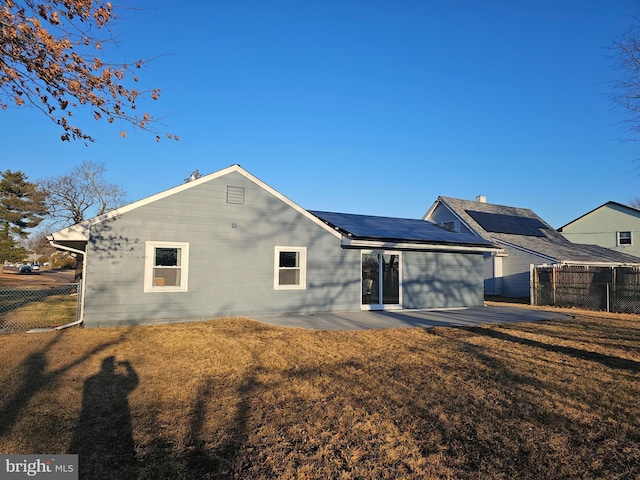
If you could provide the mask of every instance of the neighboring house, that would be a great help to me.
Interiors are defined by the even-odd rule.
[[[412,309],[477,306],[483,304],[483,254],[498,251],[491,242],[475,236],[454,234],[426,221],[307,211],[238,166],[234,165],[52,234],[48,238],[54,247],[81,254],[84,259],[83,284],[80,315],[87,327],[202,320],[223,316],[397,308]]]
[[[563,236],[573,243],[597,245],[635,256],[640,256],[640,210],[617,202],[610,201],[557,229]]]
[[[478,196],[475,201],[471,201],[440,196],[425,215],[424,219],[440,225],[452,231],[474,235],[499,245],[502,250],[496,253],[485,253],[484,269],[485,285],[485,294],[513,297],[525,297],[530,295],[530,273],[531,265],[551,264],[602,265],[623,265],[640,263],[637,258],[599,246],[579,245],[570,242],[531,210],[527,209],[486,203],[486,197]]]

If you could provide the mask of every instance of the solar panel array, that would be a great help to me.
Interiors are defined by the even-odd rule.
[[[450,232],[428,221],[416,219],[408,219],[328,212],[316,211],[310,211],[315,215],[329,224],[357,238],[362,238],[412,241],[434,243],[446,243],[484,245],[491,245],[487,241],[469,234],[463,234]]]
[[[482,228],[488,232],[540,237],[547,236],[540,230],[549,228],[542,222],[536,218],[509,215],[483,212],[470,210],[465,210]]]

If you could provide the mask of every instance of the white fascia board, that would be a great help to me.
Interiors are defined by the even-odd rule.
[[[428,221],[429,221],[429,217],[432,215],[435,210],[437,206],[440,202],[439,198],[438,200],[435,201],[428,210],[423,216],[422,219]]]
[[[341,238],[341,234],[337,232],[313,215],[245,170],[239,165],[236,164],[220,170],[153,195],[77,224],[54,233],[51,235],[55,240],[64,241],[88,241],[90,229],[92,226],[100,223],[125,213],[175,194],[202,184],[233,172],[237,172],[278,198],[297,211],[338,238]]]
[[[496,253],[502,252],[502,249],[489,246],[473,246],[442,244],[427,244],[403,242],[390,242],[370,240],[362,240],[343,237],[342,246],[352,248],[365,248],[391,250],[409,250],[432,251],[462,252],[485,253],[485,252]]]
[[[47,236],[47,239],[51,241],[63,241],[88,241],[89,239],[90,229],[86,222],[82,222],[82,223],[71,226],[58,231],[51,234]]]
[[[196,186],[241,168],[239,165],[233,165],[224,169],[185,183],[142,199],[103,214],[84,221],[80,223],[54,233],[53,236],[58,239],[58,235],[66,237],[67,240],[81,240],[78,236],[71,238],[74,234],[80,235],[86,231],[88,241],[88,233],[91,226],[95,225],[117,216],[180,192]]]

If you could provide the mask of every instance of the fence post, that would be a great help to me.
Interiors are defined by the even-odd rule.
[[[552,268],[552,284],[553,306],[557,306],[556,289],[556,283],[557,279],[556,270],[557,265],[553,265]]]
[[[610,312],[610,283],[606,283],[606,311],[609,312]]]
[[[76,317],[76,321],[79,321],[81,318],[82,293],[82,278],[78,280],[77,287],[77,291],[78,293],[77,298],[76,313],[77,311]]]
[[[530,305],[536,305],[536,298],[535,300],[536,290],[535,288],[536,284],[536,270],[534,264],[530,264],[530,277],[529,275],[530,281]]]

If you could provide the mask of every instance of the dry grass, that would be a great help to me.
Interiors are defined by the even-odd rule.
[[[72,294],[76,290],[66,286],[72,283],[74,272],[69,270],[67,271],[57,271],[53,274],[28,274],[8,273],[4,271],[0,275],[0,331],[26,331],[30,329],[66,324],[77,320],[77,312],[78,296]]]
[[[31,302],[22,298],[18,297],[11,301],[0,301],[0,329],[6,328],[21,331],[25,331],[29,329],[62,325],[73,322],[77,319],[77,311],[78,297],[75,295],[66,294],[64,295],[53,295],[43,298],[38,298],[37,301]]]
[[[543,478],[637,478],[640,474],[640,318],[579,313],[574,320],[466,328],[401,329],[381,331],[326,332],[274,327],[239,318],[200,323],[120,329],[75,329],[38,335],[12,334],[0,336],[0,453],[80,453],[81,478],[110,479],[297,478],[301,479],[406,478],[426,479]]]

